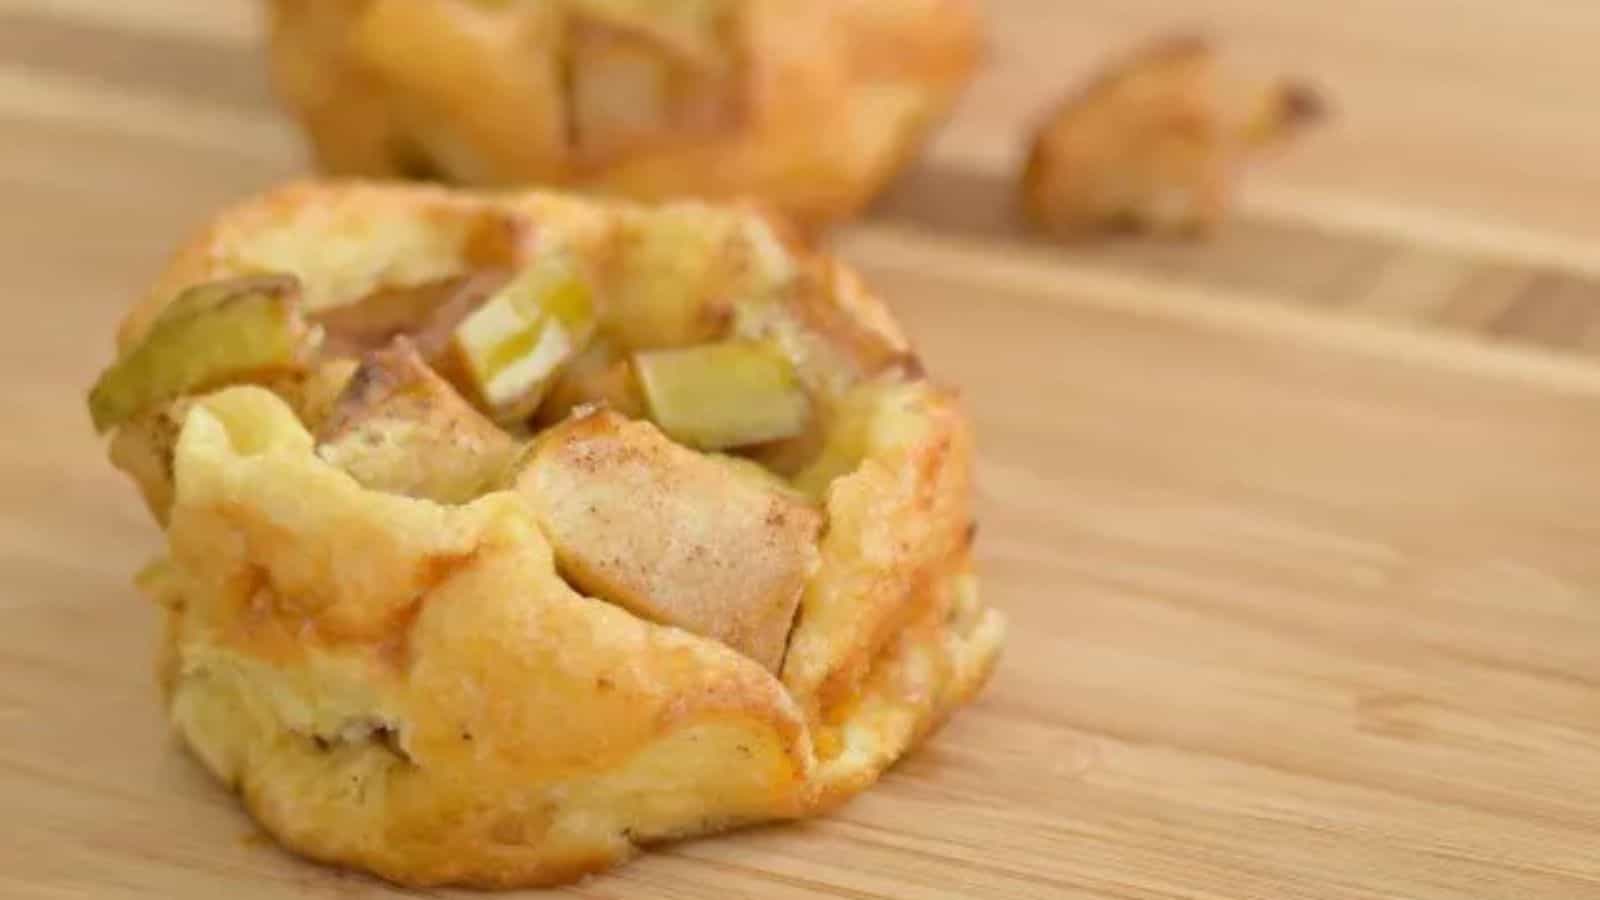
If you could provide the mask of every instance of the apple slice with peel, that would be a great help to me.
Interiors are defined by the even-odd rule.
[[[144,336],[104,372],[89,394],[89,407],[94,426],[101,433],[185,395],[233,383],[268,378],[303,369],[310,363],[320,341],[320,330],[308,324],[303,313],[299,281],[291,276],[260,276],[212,282],[189,288],[167,305]]]

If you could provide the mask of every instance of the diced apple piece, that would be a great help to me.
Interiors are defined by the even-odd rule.
[[[312,321],[322,326],[326,334],[324,349],[327,355],[355,358],[365,353],[384,348],[396,337],[405,336],[413,343],[423,357],[431,362],[448,347],[452,335],[461,322],[506,284],[508,277],[504,270],[492,269],[413,285],[387,285],[357,300],[318,311],[310,316]]]
[[[451,342],[454,361],[475,398],[498,421],[515,421],[532,415],[564,364],[585,348],[596,330],[596,312],[592,285],[574,262],[562,255],[548,255],[521,272],[457,326]]]
[[[240,381],[265,378],[304,368],[316,347],[319,333],[308,325],[302,313],[299,283],[291,277],[272,276],[231,279],[192,287],[177,298],[157,317],[147,334],[104,373],[89,394],[89,407],[95,428],[102,432],[184,395]]]
[[[587,154],[600,155],[625,149],[629,143],[656,136],[670,125],[672,74],[667,56],[645,39],[616,29],[579,22],[569,37],[568,79],[570,127],[577,146]]]
[[[570,19],[564,48],[569,136],[576,152],[590,159],[604,159],[639,144],[712,133],[735,125],[735,76],[729,71],[731,60],[718,24],[717,3],[662,3],[650,0],[637,9],[618,8],[617,0],[603,0],[610,10],[593,8]],[[624,0],[623,7],[639,0]]]
[[[538,411],[538,423],[545,425],[559,423],[580,406],[603,405],[629,418],[639,418],[645,416],[645,404],[630,358],[618,351],[614,343],[602,336],[597,338],[581,353],[574,357],[562,371]]]
[[[732,341],[684,348],[635,353],[634,363],[652,420],[676,441],[701,449],[722,449],[752,445],[793,437],[806,429],[810,414],[810,399],[791,361],[771,342]]]
[[[318,455],[341,468],[369,488],[447,503],[465,503],[487,491],[505,474],[517,450],[516,441],[481,414],[425,363],[410,342],[402,338],[388,348],[365,357],[318,431]]]
[[[820,512],[790,491],[671,442],[651,423],[629,420],[607,409],[573,418],[540,436],[516,474],[515,489],[526,499],[550,542],[563,575],[585,592],[628,609],[639,616],[719,640],[776,673],[781,663],[800,595],[816,565]]]

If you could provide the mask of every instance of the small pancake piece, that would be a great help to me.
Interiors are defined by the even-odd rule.
[[[1181,35],[1163,39],[1113,62],[1098,77],[1059,103],[1035,136],[1020,183],[1023,210],[1035,226],[1057,237],[1074,237],[1105,231],[1132,231],[1193,236],[1206,234],[1220,224],[1226,214],[1235,178],[1246,162],[1291,139],[1326,115],[1326,103],[1319,91],[1293,78],[1256,81],[1239,77],[1222,63],[1213,44],[1197,36]]]

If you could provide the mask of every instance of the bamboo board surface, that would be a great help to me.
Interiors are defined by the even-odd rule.
[[[1515,8],[1474,0],[1309,5],[1227,0],[1197,4],[1249,63],[1301,65],[1340,93],[1340,123],[1259,173],[1232,228],[1207,246],[1119,242],[1063,250],[1028,239],[1008,220],[1007,171],[1019,127],[1101,48],[1165,24],[1168,3],[994,1],[994,63],[922,165],[837,245],[895,305],[935,372],[964,388],[980,432],[980,562],[988,594],[1012,615],[1012,640],[989,692],[870,792],[827,819],[675,845],[567,890],[569,897],[1301,898],[1600,898],[1600,271],[1596,118],[1600,6],[1574,2]],[[0,0],[0,251],[13,321],[0,346],[0,668],[0,898],[347,898],[404,895],[372,880],[303,863],[277,850],[166,736],[148,674],[156,615],[128,583],[159,537],[90,434],[80,396],[109,351],[111,324],[180,238],[216,206],[303,170],[298,146],[263,87],[250,5],[179,0]]]

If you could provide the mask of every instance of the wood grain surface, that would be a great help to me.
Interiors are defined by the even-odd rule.
[[[1108,48],[1181,23],[1155,0],[995,0],[991,67],[917,171],[837,244],[893,302],[938,374],[964,388],[981,434],[981,562],[987,594],[1011,613],[1014,634],[990,691],[865,796],[819,821],[673,845],[563,893],[584,898],[878,897],[1284,900],[1291,898],[1600,898],[1600,282],[1598,5],[1437,0],[1303,4],[1215,0],[1186,5],[1187,22],[1211,23],[1247,63],[1314,75],[1339,97],[1338,124],[1259,173],[1232,228],[1208,246],[1120,242],[1062,249],[1029,240],[1010,222],[1008,172],[1024,124]],[[81,394],[109,353],[112,324],[179,239],[215,207],[304,169],[301,150],[263,87],[253,7],[235,0],[0,0],[0,251],[13,321],[0,338],[0,724],[0,898],[369,898],[404,894],[366,878],[302,863],[273,847],[165,733],[149,673],[155,614],[129,583],[160,537],[89,431]]]

